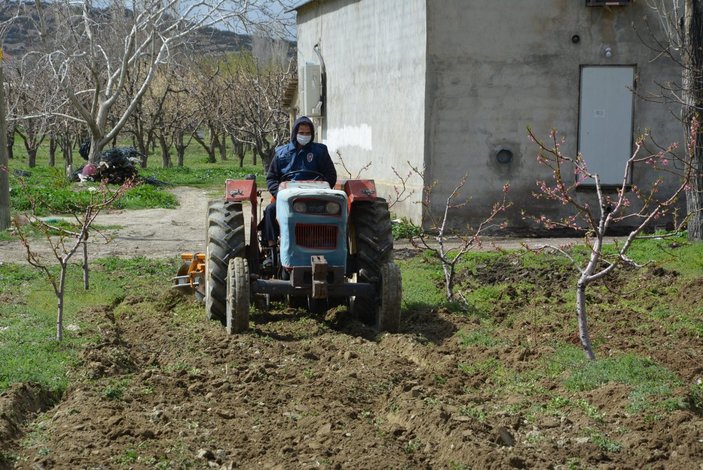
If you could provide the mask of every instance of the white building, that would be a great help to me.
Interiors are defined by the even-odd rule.
[[[327,144],[335,162],[339,153],[352,174],[371,162],[363,176],[375,179],[381,193],[391,195],[398,178],[393,170],[406,176],[410,165],[425,169],[425,181],[410,179],[414,196],[393,208],[395,213],[427,222],[420,200],[422,186],[437,181],[433,196],[433,210],[441,210],[449,193],[466,172],[470,175],[464,191],[472,200],[453,217],[454,223],[479,223],[501,196],[503,183],[511,183],[510,199],[515,203],[504,218],[513,232],[537,227],[525,221],[520,212],[554,217],[566,214],[562,205],[533,199],[537,180],[549,178],[551,172],[536,161],[537,147],[526,138],[528,125],[545,138],[553,127],[567,140],[563,152],[574,156],[580,150],[592,171],[598,172],[604,184],[620,184],[626,159],[631,155],[635,138],[649,128],[659,143],[680,141],[683,135],[674,110],[644,98],[661,92],[657,84],[679,79],[677,66],[645,45],[642,38],[650,35],[647,25],[658,26],[645,1],[558,0],[306,0],[297,5],[299,83],[296,113],[314,116],[319,129],[317,138]],[[644,187],[655,179],[648,167],[635,167],[631,183]],[[594,189],[585,184],[578,194],[585,199],[593,198]],[[671,191],[677,182],[671,180],[665,190]],[[590,4],[622,3],[616,6]]]

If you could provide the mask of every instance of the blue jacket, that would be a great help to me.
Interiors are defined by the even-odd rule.
[[[284,175],[293,171],[308,170],[312,172],[303,171],[290,176],[289,180],[308,180],[313,179],[320,173],[333,189],[337,178],[336,170],[325,145],[313,142],[315,134],[314,125],[310,119],[304,116],[295,121],[291,134],[291,141],[287,144],[277,147],[274,156],[267,173],[267,187],[274,197],[277,193],[279,184]],[[312,131],[312,141],[304,146],[300,146],[296,139],[298,127],[303,123],[308,124]]]

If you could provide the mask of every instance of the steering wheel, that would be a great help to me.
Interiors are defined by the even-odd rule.
[[[302,169],[304,170],[297,170],[291,171],[286,173],[281,176],[281,181],[291,181],[293,176],[304,173],[309,173],[313,175],[312,181],[316,181],[320,180],[322,181],[326,181],[325,177],[322,173],[312,170]]]

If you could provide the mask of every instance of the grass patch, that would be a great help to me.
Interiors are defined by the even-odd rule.
[[[442,281],[441,268],[438,261],[419,256],[413,258],[396,261],[401,268],[403,287],[403,299],[404,309],[411,310],[430,310],[438,306],[446,303],[446,298],[442,286]]]
[[[584,358],[582,349],[570,346],[561,346],[547,364],[547,373],[554,377],[566,376],[563,380],[563,385],[567,390],[577,392],[593,390],[609,382],[618,383],[632,387],[629,399],[628,412],[635,413],[647,411],[653,408],[676,409],[684,407],[680,399],[674,395],[675,389],[682,386],[680,379],[671,371],[655,363],[649,359],[629,354],[601,359],[597,361],[590,361]],[[582,406],[587,415],[593,415]]]
[[[142,184],[126,191],[124,195],[115,202],[114,208],[121,209],[135,209],[158,208],[174,208],[178,206],[176,197],[171,193],[164,189],[152,185]]]
[[[43,167],[36,167],[31,170],[31,176],[21,178],[13,175],[10,179],[10,202],[13,213],[24,213],[32,211],[32,201],[36,201],[36,215],[43,216],[54,214],[61,214],[82,213],[87,205],[99,200],[100,196],[96,196],[96,189],[99,185],[95,183],[76,184],[68,181],[59,169]],[[175,196],[163,188],[145,184],[128,189],[122,197],[113,203],[113,207],[120,209],[135,209],[165,207],[172,208],[178,206]],[[112,191],[117,189],[117,185],[110,185]]]
[[[482,286],[466,293],[465,297],[468,304],[468,312],[481,318],[488,318],[491,314],[498,303],[505,289],[505,285],[485,285],[487,286]]]
[[[0,392],[8,388],[11,384],[32,381],[40,384],[49,390],[61,392],[67,387],[69,380],[66,374],[69,368],[76,363],[78,354],[87,342],[95,341],[97,337],[96,325],[99,320],[84,312],[89,312],[95,307],[114,304],[131,292],[138,291],[142,294],[160,292],[167,285],[176,268],[176,262],[146,259],[122,260],[110,258],[93,262],[91,272],[91,290],[85,291],[82,287],[82,272],[77,264],[68,267],[64,317],[64,340],[60,342],[55,341],[56,299],[53,290],[41,274],[29,266],[10,264],[0,264]]]
[[[256,175],[258,186],[265,185],[265,174],[264,169],[260,164],[255,166],[250,164],[240,168],[237,162],[230,160],[225,162],[207,163],[205,157],[199,161],[196,157],[190,159],[188,166],[167,168],[153,168],[139,171],[142,176],[152,176],[162,181],[178,186],[191,186],[208,188],[215,187],[224,187],[225,179],[242,179],[247,175],[252,174]]]
[[[483,327],[473,331],[460,331],[457,335],[459,339],[459,344],[466,347],[475,346],[485,347],[489,348],[500,344],[499,340],[493,336],[493,329]]]
[[[661,238],[648,238],[635,240],[628,252],[628,256],[636,262],[642,264],[649,262],[653,262],[666,269],[676,271],[687,277],[697,277],[703,270],[703,250],[700,243],[692,243],[687,240],[686,234],[680,234],[673,237],[663,233]],[[605,247],[605,253],[612,253],[615,247],[610,244]]]
[[[608,436],[597,430],[589,428],[586,428],[586,433],[590,440],[602,450],[608,452],[614,453],[622,450],[623,446],[622,444],[608,437]]]

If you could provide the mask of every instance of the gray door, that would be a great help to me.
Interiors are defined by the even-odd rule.
[[[580,109],[579,114],[579,150],[583,156],[590,173],[599,175],[601,183],[606,185],[621,184],[624,174],[626,161],[630,158],[632,150],[633,116],[633,91],[635,71],[634,66],[583,66],[581,71]],[[586,180],[585,184],[595,182]]]

